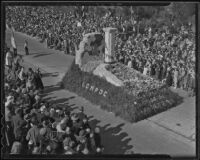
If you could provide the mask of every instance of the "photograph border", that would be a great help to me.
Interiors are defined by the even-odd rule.
[[[170,159],[172,158],[168,155],[145,155],[141,154],[125,155],[105,155],[95,156],[91,155],[85,156],[81,156],[72,155],[74,156],[55,155],[45,156],[37,155],[39,156],[27,155],[22,155],[6,156],[2,157],[3,156],[2,151],[4,147],[3,145],[4,139],[4,126],[5,122],[4,115],[5,111],[4,110],[4,88],[3,90],[4,84],[4,58],[5,60],[4,54],[1,54],[1,107],[1,136],[1,158],[3,159],[7,158],[12,159],[25,159],[29,158],[34,159],[38,158],[43,159],[60,159],[64,158],[73,159],[137,159],[139,158],[144,159],[148,158],[153,159],[157,158],[160,159]],[[3,53],[3,48],[5,41],[5,6],[10,5],[12,6],[17,5],[43,6],[60,5],[100,5],[120,5],[120,4],[124,5],[128,5],[132,4],[137,5],[161,5],[165,3],[176,2],[185,2],[183,1],[169,1],[171,2],[164,1],[166,2],[160,1],[102,1],[47,1],[1,1],[1,53]],[[196,1],[188,1],[188,3],[192,3],[195,2],[196,4],[195,10],[196,10],[196,46],[196,102],[196,157],[173,157],[173,159],[200,159],[200,134],[199,136],[200,130],[200,113],[199,109],[200,103],[200,97],[199,93],[200,87],[199,83],[200,81],[200,69],[199,71],[200,65],[200,39],[199,41],[200,35],[199,29],[200,25],[200,4]]]

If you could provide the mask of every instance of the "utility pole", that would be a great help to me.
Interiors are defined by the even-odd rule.
[[[137,36],[139,33],[139,27],[140,25],[138,13],[138,6],[137,9]]]

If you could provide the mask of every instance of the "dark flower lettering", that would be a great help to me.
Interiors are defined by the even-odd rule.
[[[103,90],[101,89],[100,88],[99,94],[102,95],[103,94]]]
[[[88,89],[90,84],[88,82],[86,85],[86,89]]]
[[[85,83],[83,81],[82,85],[83,89],[85,87]]]
[[[95,93],[100,89],[97,88],[96,87],[94,91]]]
[[[94,86],[91,86],[90,89],[90,91],[93,91],[94,90]]]
[[[105,98],[108,92],[106,90],[103,95]]]

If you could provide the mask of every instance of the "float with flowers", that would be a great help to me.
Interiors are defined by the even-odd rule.
[[[62,86],[69,91],[74,92],[78,95],[85,98],[96,105],[100,105],[101,108],[118,116],[130,122],[136,122],[145,119],[176,106],[182,102],[182,100],[177,94],[173,92],[166,86],[160,83],[155,80],[147,78],[146,79],[140,74],[135,72],[134,79],[132,75],[127,75],[122,76],[122,74],[127,74],[121,71],[118,67],[117,70],[107,69],[113,72],[118,78],[123,80],[125,86],[116,86],[108,81],[104,78],[89,72],[82,71],[79,66],[73,63],[69,71],[67,72],[62,81]],[[125,76],[129,76],[126,80]],[[107,66],[108,68],[111,66]]]
[[[150,77],[144,75],[139,72],[120,63],[106,63],[106,58],[112,58],[112,56],[106,55],[104,56],[105,60],[97,59],[82,63],[82,53],[89,48],[94,48],[91,46],[91,41],[94,45],[96,42],[96,51],[104,45],[103,43],[97,42],[96,33],[90,35],[90,43],[87,43],[89,41],[85,41],[79,45],[79,51],[76,52],[80,55],[75,55],[78,57],[72,65],[71,67],[63,78],[62,82],[62,86],[69,91],[74,92],[78,95],[85,98],[96,105],[100,105],[101,108],[118,116],[130,122],[136,122],[145,119],[176,106],[182,102],[182,98],[175,93],[170,90],[166,85]],[[84,40],[88,39],[85,36]],[[92,55],[98,55],[92,53]],[[101,42],[103,40],[100,38]],[[84,48],[85,45],[87,48]]]

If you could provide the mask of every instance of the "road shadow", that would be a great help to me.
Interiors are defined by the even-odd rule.
[[[104,154],[128,154],[129,151],[133,149],[133,146],[128,144],[131,140],[130,136],[129,138],[128,135],[128,134],[124,132],[122,132],[122,127],[126,124],[122,123],[116,126],[111,126],[111,124],[107,124],[103,126],[101,126],[99,125],[100,121],[96,119],[91,119],[94,117],[92,116],[89,117],[89,123],[94,130],[94,128],[99,126],[102,139],[102,144],[104,147]]]
[[[57,72],[53,73],[42,73],[42,78],[49,77],[56,77],[60,74]]]
[[[38,53],[38,54],[32,57],[37,58],[43,56],[50,55],[54,53],[43,54],[45,53],[41,54]]]
[[[46,97],[46,96],[51,94],[52,92],[57,91],[62,88],[59,86],[45,86],[44,91],[42,95],[42,97]]]
[[[29,55],[34,56],[32,57],[42,54],[44,54],[44,52],[32,52],[34,53],[29,53]],[[47,52],[47,54],[48,54],[48,53]]]
[[[107,123],[109,124],[101,125],[100,123],[101,121],[93,117],[95,116],[91,116],[87,118],[89,118],[89,122],[93,130],[94,128],[99,126],[102,139],[102,144],[104,147],[104,154],[127,154],[127,151],[129,151],[133,149],[133,145],[129,145],[129,143],[131,140],[131,139],[126,132],[123,132],[123,128],[122,127],[126,124],[122,123],[117,125],[118,126],[112,126],[114,125]],[[52,94],[51,93],[61,89],[62,88],[58,85],[54,85],[52,86],[46,86],[45,88],[44,95],[43,95],[45,100],[46,100],[51,103],[49,104],[54,104],[58,106],[59,107],[67,107],[71,110],[69,111],[73,111],[80,108],[81,107],[74,104],[70,104],[69,101],[71,99],[77,98],[74,96],[70,96],[66,98],[58,98],[54,96],[55,97],[45,97],[50,94]],[[48,76],[50,76],[50,74],[45,75]]]
[[[61,104],[61,103],[67,103],[71,99],[75,98],[76,97],[60,98],[60,99],[54,99],[51,97],[51,99],[48,99],[48,100],[50,103],[53,103],[53,104]],[[52,99],[52,100],[51,100]]]
[[[73,112],[75,110],[79,109],[79,107],[74,104],[69,105],[68,103],[62,104],[56,103],[58,108],[63,109],[63,108],[67,108],[68,111]]]
[[[56,91],[60,90],[62,88],[58,85],[54,85],[52,86],[45,86],[44,93],[43,91],[42,96],[43,100],[48,101],[54,103],[65,103],[69,101],[70,99],[74,99],[75,97],[76,96],[71,96],[66,98],[62,98],[58,99],[57,97],[45,97],[51,94]]]

